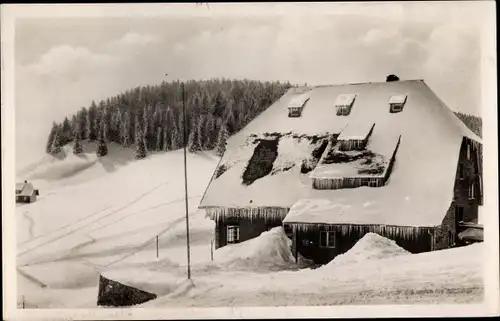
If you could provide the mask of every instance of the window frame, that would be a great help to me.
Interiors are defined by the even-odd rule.
[[[291,118],[297,117],[301,117],[302,111],[302,107],[289,107],[288,110],[288,117]]]
[[[322,248],[336,248],[336,231],[329,231],[323,230],[325,231],[320,231],[319,238],[319,247]],[[325,244],[322,243],[322,235],[325,235]],[[333,245],[329,243],[332,241]]]
[[[227,225],[226,230],[226,240],[227,244],[232,244],[239,243],[240,239],[240,226],[238,225]],[[233,238],[233,237],[230,238],[230,235],[233,236],[233,232],[234,233],[232,230],[235,230],[234,239]]]
[[[404,107],[404,103],[390,103],[390,109],[391,113],[397,113],[402,112]]]
[[[346,116],[350,115],[351,108],[352,104],[351,106],[341,106],[337,107],[337,111],[336,115],[339,116]]]

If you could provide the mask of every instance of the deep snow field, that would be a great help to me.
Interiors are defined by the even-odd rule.
[[[187,282],[184,193],[183,151],[151,154],[144,160],[133,161],[133,151],[110,144],[108,156],[98,160],[93,152],[95,146],[87,145],[83,156],[72,155],[69,145],[59,159],[49,156],[18,172],[18,181],[28,179],[41,191],[37,203],[16,206],[17,232],[18,306],[28,308],[96,308],[99,274],[120,282],[157,294],[158,299],[143,303],[143,307],[202,306],[252,306],[421,303],[462,303],[483,301],[482,244],[422,254],[409,254],[391,241],[374,234],[368,234],[349,251],[322,267],[313,270],[295,263],[289,249],[290,242],[281,228],[276,228],[255,239],[222,248],[211,254],[214,224],[197,207],[219,160],[211,151],[188,155],[188,166],[192,280]],[[157,259],[156,236],[159,240]]]

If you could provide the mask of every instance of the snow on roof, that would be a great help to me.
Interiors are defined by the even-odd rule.
[[[342,94],[338,95],[336,100],[335,103],[335,107],[346,107],[352,105],[353,102],[356,96],[356,94]]]
[[[367,146],[367,150],[375,155],[361,158],[351,162],[326,164],[321,161],[313,171],[310,176],[312,178],[330,178],[353,177],[360,177],[381,176],[385,175],[390,160],[396,148],[399,137],[385,137],[382,139],[375,139]],[[371,168],[379,165],[384,167],[383,172],[370,174],[368,173],[359,173],[360,170]],[[347,154],[352,156],[364,153],[359,151],[348,151],[344,152],[332,151],[335,153]],[[369,158],[370,162],[366,163]]]
[[[371,83],[314,87],[308,94],[309,98],[307,112],[300,118],[282,118],[282,111],[288,104],[293,93],[288,92],[239,132],[228,139],[227,150],[221,161],[235,164],[217,179],[212,180],[201,203],[201,207],[212,206],[242,207],[251,206],[279,206],[291,208],[299,199],[308,198],[330,202],[336,206],[320,215],[316,211],[303,217],[305,221],[395,224],[418,226],[432,226],[440,224],[452,200],[454,179],[461,142],[464,136],[479,142],[480,138],[467,128],[421,79],[408,81]],[[250,135],[260,135],[264,133],[291,133],[301,135],[340,134],[345,127],[354,132],[364,133],[369,126],[375,124],[368,148],[385,155],[394,148],[394,141],[401,136],[401,142],[397,152],[395,164],[386,186],[374,188],[370,187],[321,191],[312,189],[309,174],[301,174],[300,167],[296,165],[289,170],[266,176],[257,180],[249,186],[243,186],[241,176],[246,167],[256,145],[247,146]],[[285,143],[291,137],[283,137],[278,144],[278,162],[290,161],[301,162],[299,155],[306,155],[316,148],[308,142],[296,140]],[[346,93],[356,92],[356,106],[348,116],[339,117],[331,106],[332,99]],[[397,114],[390,113],[386,103],[392,97],[403,93],[412,97],[406,103],[408,108]],[[291,212],[285,220],[299,219]],[[428,178],[432,178],[433,189],[428,188]]]
[[[359,125],[355,126],[350,126],[348,125],[342,130],[340,134],[337,138],[339,140],[348,140],[357,139],[362,140],[366,138],[370,131],[373,126],[374,128],[375,124],[374,123],[366,122],[364,123],[360,123]]]
[[[17,195],[24,196],[31,196],[35,190],[32,184],[28,182],[29,183],[16,183],[16,190],[17,190],[21,189],[21,193]]]
[[[407,95],[405,94],[403,95],[395,95],[390,97],[389,102],[391,104],[400,104],[405,103],[406,99],[407,99]]]
[[[271,206],[290,207],[312,183],[307,175],[300,175],[302,161],[311,157],[311,153],[320,142],[312,143],[308,138],[295,138],[290,135],[285,135],[279,140],[278,149],[278,155],[274,162],[271,173],[262,178],[258,179],[248,186],[242,185],[242,176],[253,153],[255,146],[251,141],[258,137],[251,139],[241,146],[227,151],[223,156],[220,164],[227,168],[223,174],[212,180],[200,206],[224,206],[231,207],[254,206]]]
[[[292,108],[301,107],[306,103],[309,98],[308,94],[306,93],[301,93],[303,94],[299,94],[291,98],[288,104],[288,108]]]

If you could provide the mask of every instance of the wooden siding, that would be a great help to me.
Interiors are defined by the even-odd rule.
[[[256,219],[263,219],[268,221],[283,220],[291,208],[279,207],[244,207],[240,208],[228,207],[205,207],[204,209],[206,210],[207,216],[216,221],[223,221],[231,217],[243,218]]]
[[[375,233],[393,240],[401,247],[412,253],[419,253],[429,251],[432,249],[434,227],[410,227],[379,225],[331,224],[309,224],[291,223],[294,234],[292,237],[292,252],[297,257],[298,252],[304,257],[313,261],[318,264],[323,264],[327,263],[340,254],[347,252],[359,240],[366,234],[370,232]],[[320,231],[326,231],[335,232],[335,247],[320,247]]]
[[[277,218],[273,220],[261,218],[233,217],[229,217],[223,220],[217,220],[215,230],[215,249],[228,245],[227,230],[227,226],[239,226],[239,239],[238,243],[257,237],[262,233],[271,229],[282,225],[282,219]]]
[[[341,177],[339,178],[313,178],[313,188],[320,190],[330,190],[348,188],[355,188],[363,186],[380,187],[384,185],[384,177]]]
[[[470,140],[464,137],[461,147],[456,170],[453,199],[440,226],[436,229],[435,236],[435,249],[443,249],[461,245],[458,240],[457,236],[460,231],[460,219],[457,215],[457,208],[460,207],[462,212],[462,218],[464,222],[477,223],[478,217],[478,207],[482,201],[482,195],[478,194],[475,198],[469,199],[469,188],[471,184],[475,184],[480,190],[481,175],[478,155],[474,150],[477,146]],[[467,147],[468,143],[472,149],[470,153],[470,157],[467,157]],[[459,173],[463,169],[463,176]]]
[[[361,139],[339,139],[338,142],[338,149],[341,151],[351,151],[356,150],[360,151],[366,149],[366,147],[369,141],[369,139],[373,132],[375,124],[373,124],[366,136],[365,138]]]

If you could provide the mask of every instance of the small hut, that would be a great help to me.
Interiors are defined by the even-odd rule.
[[[16,183],[16,203],[32,203],[36,201],[37,197],[39,194],[39,190],[34,188],[34,186],[30,183],[26,181],[23,182],[25,183]]]

